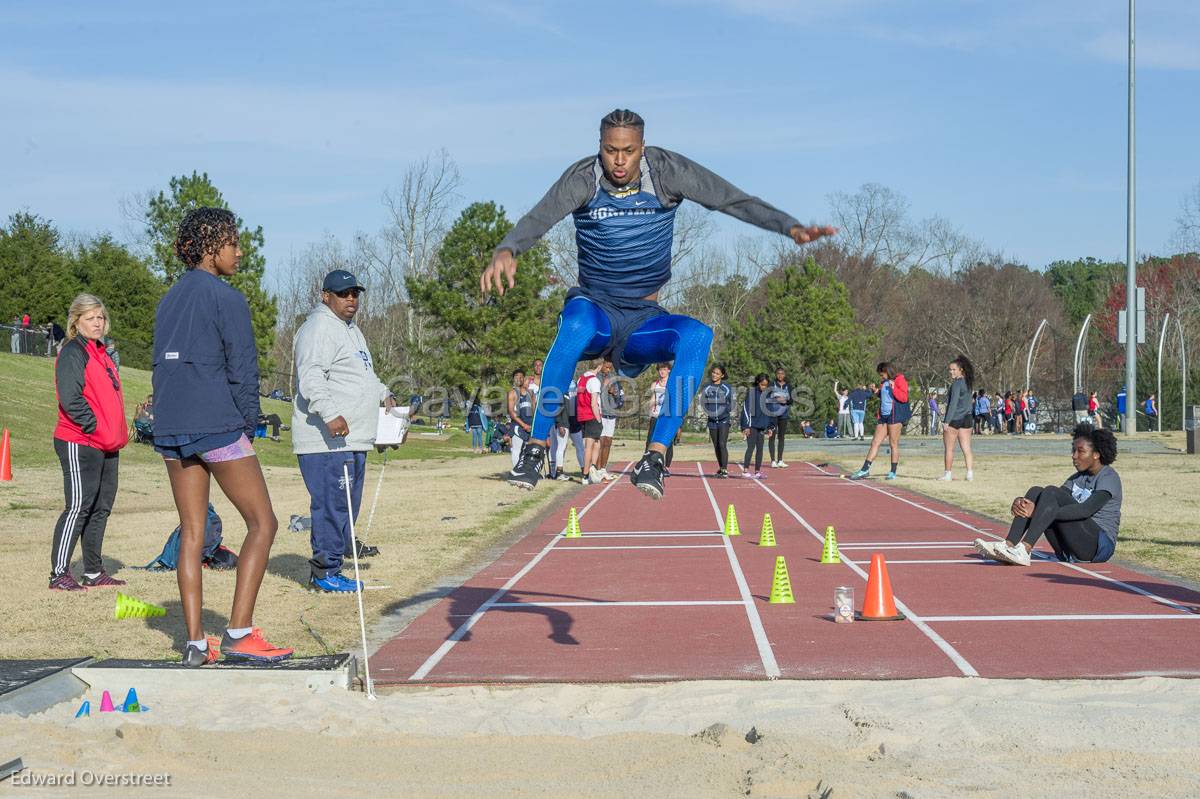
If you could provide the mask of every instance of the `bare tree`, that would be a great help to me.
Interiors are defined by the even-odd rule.
[[[840,240],[853,255],[899,266],[908,259],[911,244],[907,229],[908,200],[885,186],[875,183],[862,184],[856,194],[834,193],[828,197],[835,225],[840,229]]]
[[[1200,253],[1200,180],[1186,195],[1181,202],[1181,208],[1180,215],[1177,219],[1177,228],[1173,241],[1178,251],[1186,253]]]

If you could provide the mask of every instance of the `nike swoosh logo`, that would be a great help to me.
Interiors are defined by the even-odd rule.
[[[635,201],[634,205],[639,207],[645,205],[649,201]]]

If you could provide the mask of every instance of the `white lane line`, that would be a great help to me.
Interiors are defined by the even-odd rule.
[[[946,654],[965,676],[978,676],[977,670],[948,642],[928,626],[921,616],[916,614],[897,597],[893,596],[894,602],[899,610],[906,614],[907,618],[940,649]],[[823,544],[824,538],[815,528],[768,486],[763,481],[756,481],[760,487],[769,494],[803,526],[807,529],[814,538]],[[867,580],[867,573],[855,562],[842,560],[846,565],[863,579]]]
[[[1106,621],[1129,620],[1193,620],[1200,619],[1198,615],[1184,615],[1173,613],[1171,614],[1065,614],[1043,615],[1003,615],[981,616],[932,616],[924,617],[927,622],[991,621]]]
[[[913,549],[917,550],[934,549],[970,549],[974,547],[970,544],[958,543],[951,544],[947,543],[933,544],[862,544],[858,543],[850,544],[844,544],[839,542],[838,546],[839,550],[856,549]]]
[[[582,546],[566,545],[558,547],[557,552],[609,550],[615,551],[620,550],[685,549],[724,549],[723,544],[700,544],[698,545],[625,545],[603,546]]]
[[[743,604],[741,600],[665,600],[661,601],[567,601],[519,602],[497,603],[492,607],[514,608],[519,607],[656,607],[693,606],[734,606]]]
[[[644,531],[640,530],[624,531],[615,530],[609,531],[595,531],[583,530],[582,533],[584,537],[602,536],[644,536],[648,537],[665,536],[721,535],[721,530],[710,530],[660,530]],[[560,532],[546,535],[560,535]]]
[[[654,533],[597,533],[583,532],[581,538],[684,538],[707,537],[719,537],[723,534],[719,532]],[[563,534],[554,534],[560,537],[564,537]]]
[[[461,625],[451,635],[408,679],[412,681],[423,680],[491,607],[540,561],[562,538],[554,535],[542,550],[488,599]],[[615,485],[621,480],[609,482],[577,515],[581,518]],[[622,476],[629,469],[629,463],[621,471]]]
[[[778,679],[781,673],[752,596],[729,537],[723,536],[723,542],[746,612],[764,670],[768,679]],[[696,463],[697,468],[717,521],[718,526],[723,526],[724,519],[700,463]]]
[[[1189,614],[1195,614],[1197,611],[1136,586],[1069,562],[1063,562],[1051,559],[1067,568],[1111,583],[1148,598],[1155,602]],[[998,535],[947,515],[861,481],[850,481],[864,488],[870,489],[917,508],[931,513],[972,531],[985,535],[997,540],[1004,540],[1004,536]],[[809,466],[823,474],[829,474],[813,463],[807,462]]]
[[[962,559],[958,558],[952,559],[889,559],[885,560],[888,566],[895,564],[924,564],[947,565],[991,565],[1000,566],[1005,565],[994,562],[981,559]],[[843,559],[844,562],[859,564],[869,564],[871,561],[853,560],[849,560]]]

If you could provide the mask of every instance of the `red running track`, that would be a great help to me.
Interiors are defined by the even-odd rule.
[[[1026,569],[981,560],[970,545],[975,537],[1000,538],[1007,530],[964,510],[874,481],[852,482],[810,463],[772,470],[766,480],[714,479],[694,463],[675,463],[664,500],[653,503],[625,480],[583,488],[569,502],[579,508],[583,538],[564,539],[565,512],[553,514],[496,560],[422,615],[371,657],[376,683],[443,684],[549,681],[612,682],[700,679],[885,679],[954,676],[1061,678],[1071,677],[1200,676],[1200,593],[1111,564],[1062,564],[1049,553]],[[870,555],[883,552],[898,606],[908,617],[902,622],[835,624],[831,619],[834,587],[852,585],[861,608]],[[785,556],[796,604],[768,603],[775,558]],[[820,564],[825,526],[836,527],[842,564]],[[772,516],[778,547],[758,548],[758,531],[766,513]],[[720,532],[728,504],[735,505],[743,535],[729,538]]]

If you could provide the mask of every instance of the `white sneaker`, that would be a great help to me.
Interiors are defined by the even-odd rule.
[[[938,478],[939,481],[949,482],[952,481],[952,471],[946,471],[942,477]]]
[[[1014,545],[1003,543],[996,546],[995,551],[997,558],[1001,561],[1011,565],[1026,566],[1030,565],[1031,560],[1029,551],[1024,546],[1019,543]]]
[[[769,465],[773,468],[778,468],[779,464],[777,461],[772,461]]]
[[[598,484],[602,482],[603,478],[599,470],[598,470],[593,465],[584,479],[584,484]]]
[[[780,468],[788,468],[788,466],[784,461],[780,460],[777,463],[777,467]]]
[[[974,547],[977,552],[986,558],[996,561],[1001,561],[996,552],[996,548],[1000,542],[988,541],[980,538],[974,539]]]
[[[973,481],[973,472],[969,470],[966,473],[966,481],[970,482]]]

